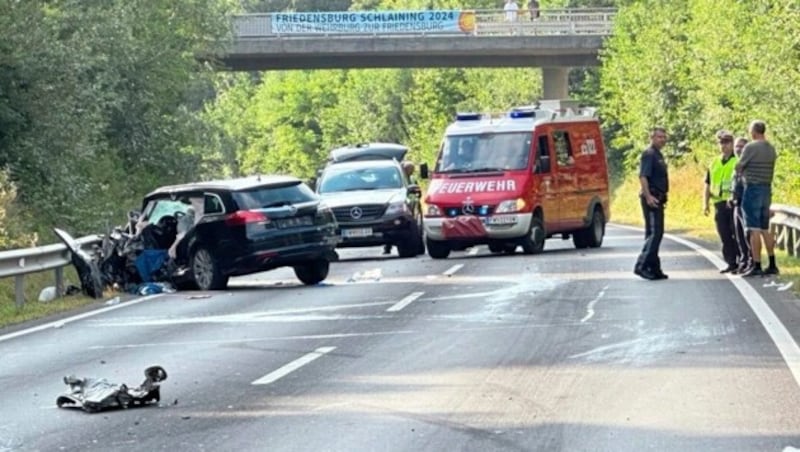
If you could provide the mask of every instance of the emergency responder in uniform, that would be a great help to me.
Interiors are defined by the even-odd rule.
[[[651,280],[668,279],[667,275],[662,271],[660,259],[658,255],[659,249],[664,233],[664,212],[669,187],[667,166],[661,151],[667,140],[666,130],[662,127],[654,127],[650,135],[650,145],[641,155],[639,177],[641,186],[640,199],[645,225],[645,242],[634,269],[634,273],[645,279]]]
[[[737,272],[737,245],[735,237],[733,210],[729,203],[737,159],[733,152],[733,134],[725,130],[717,132],[717,138],[721,154],[713,160],[706,174],[703,198],[703,212],[706,217],[709,213],[709,201],[713,202],[715,213],[714,219],[718,235],[721,241],[723,258],[727,265],[720,273]]]

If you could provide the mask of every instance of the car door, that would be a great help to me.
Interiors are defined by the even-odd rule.
[[[547,131],[538,131],[534,138],[536,145],[535,151],[536,155],[535,163],[533,167],[534,177],[534,186],[537,191],[539,201],[544,213],[545,229],[549,231],[558,229],[561,223],[558,199],[558,181],[554,175],[554,171],[552,148],[550,141],[550,137]]]
[[[555,177],[558,182],[558,195],[561,227],[568,228],[572,227],[582,218],[583,214],[578,212],[577,185],[578,184],[576,163],[569,132],[564,128],[559,128],[552,131],[552,137],[556,162],[555,169]]]

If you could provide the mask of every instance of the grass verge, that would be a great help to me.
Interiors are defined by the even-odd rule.
[[[25,275],[25,303],[20,307],[16,307],[14,277],[0,280],[0,328],[69,311],[94,303],[98,301],[80,294],[58,298],[50,302],[44,303],[38,301],[39,293],[43,288],[56,285],[54,271],[46,271]],[[75,269],[69,266],[64,269],[65,288],[68,284],[80,285]]]
[[[702,193],[705,170],[698,166],[687,166],[670,170],[670,189],[669,200],[665,214],[665,228],[667,232],[694,238],[713,244],[719,244],[712,213],[708,217],[702,214]],[[637,177],[629,177],[614,192],[611,205],[613,223],[643,226],[643,220],[638,195],[640,187]],[[785,282],[793,281],[792,291],[796,294],[800,294],[800,259],[789,256],[784,251],[776,250],[776,258],[781,272],[780,279]],[[784,202],[777,199],[775,202]]]

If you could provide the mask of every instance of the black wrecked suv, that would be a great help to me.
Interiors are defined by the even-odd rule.
[[[413,257],[425,252],[420,201],[420,187],[412,182],[404,172],[400,162],[407,151],[404,146],[384,143],[375,143],[337,149],[331,152],[329,162],[317,179],[317,191],[334,213],[338,224],[339,247],[360,247],[386,245],[396,245],[400,257]]]
[[[291,266],[299,280],[306,284],[316,284],[327,278],[330,260],[335,260],[336,224],[332,212],[309,187],[298,178],[283,176],[261,176],[220,181],[194,183],[160,188],[145,196],[141,219],[147,226],[142,230],[147,242],[160,249],[174,249],[173,268],[168,278],[179,285],[207,290],[224,289],[230,276],[240,276],[287,266]]]

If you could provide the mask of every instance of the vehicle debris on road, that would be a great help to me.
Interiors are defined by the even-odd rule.
[[[56,403],[59,408],[80,408],[89,413],[93,413],[108,409],[119,408],[126,408],[134,406],[141,406],[160,402],[160,385],[167,377],[167,372],[160,366],[150,366],[144,372],[146,378],[140,386],[131,388],[124,384],[114,384],[103,378],[78,378],[73,375],[64,377],[64,383],[70,386],[70,390],[57,398]]]

